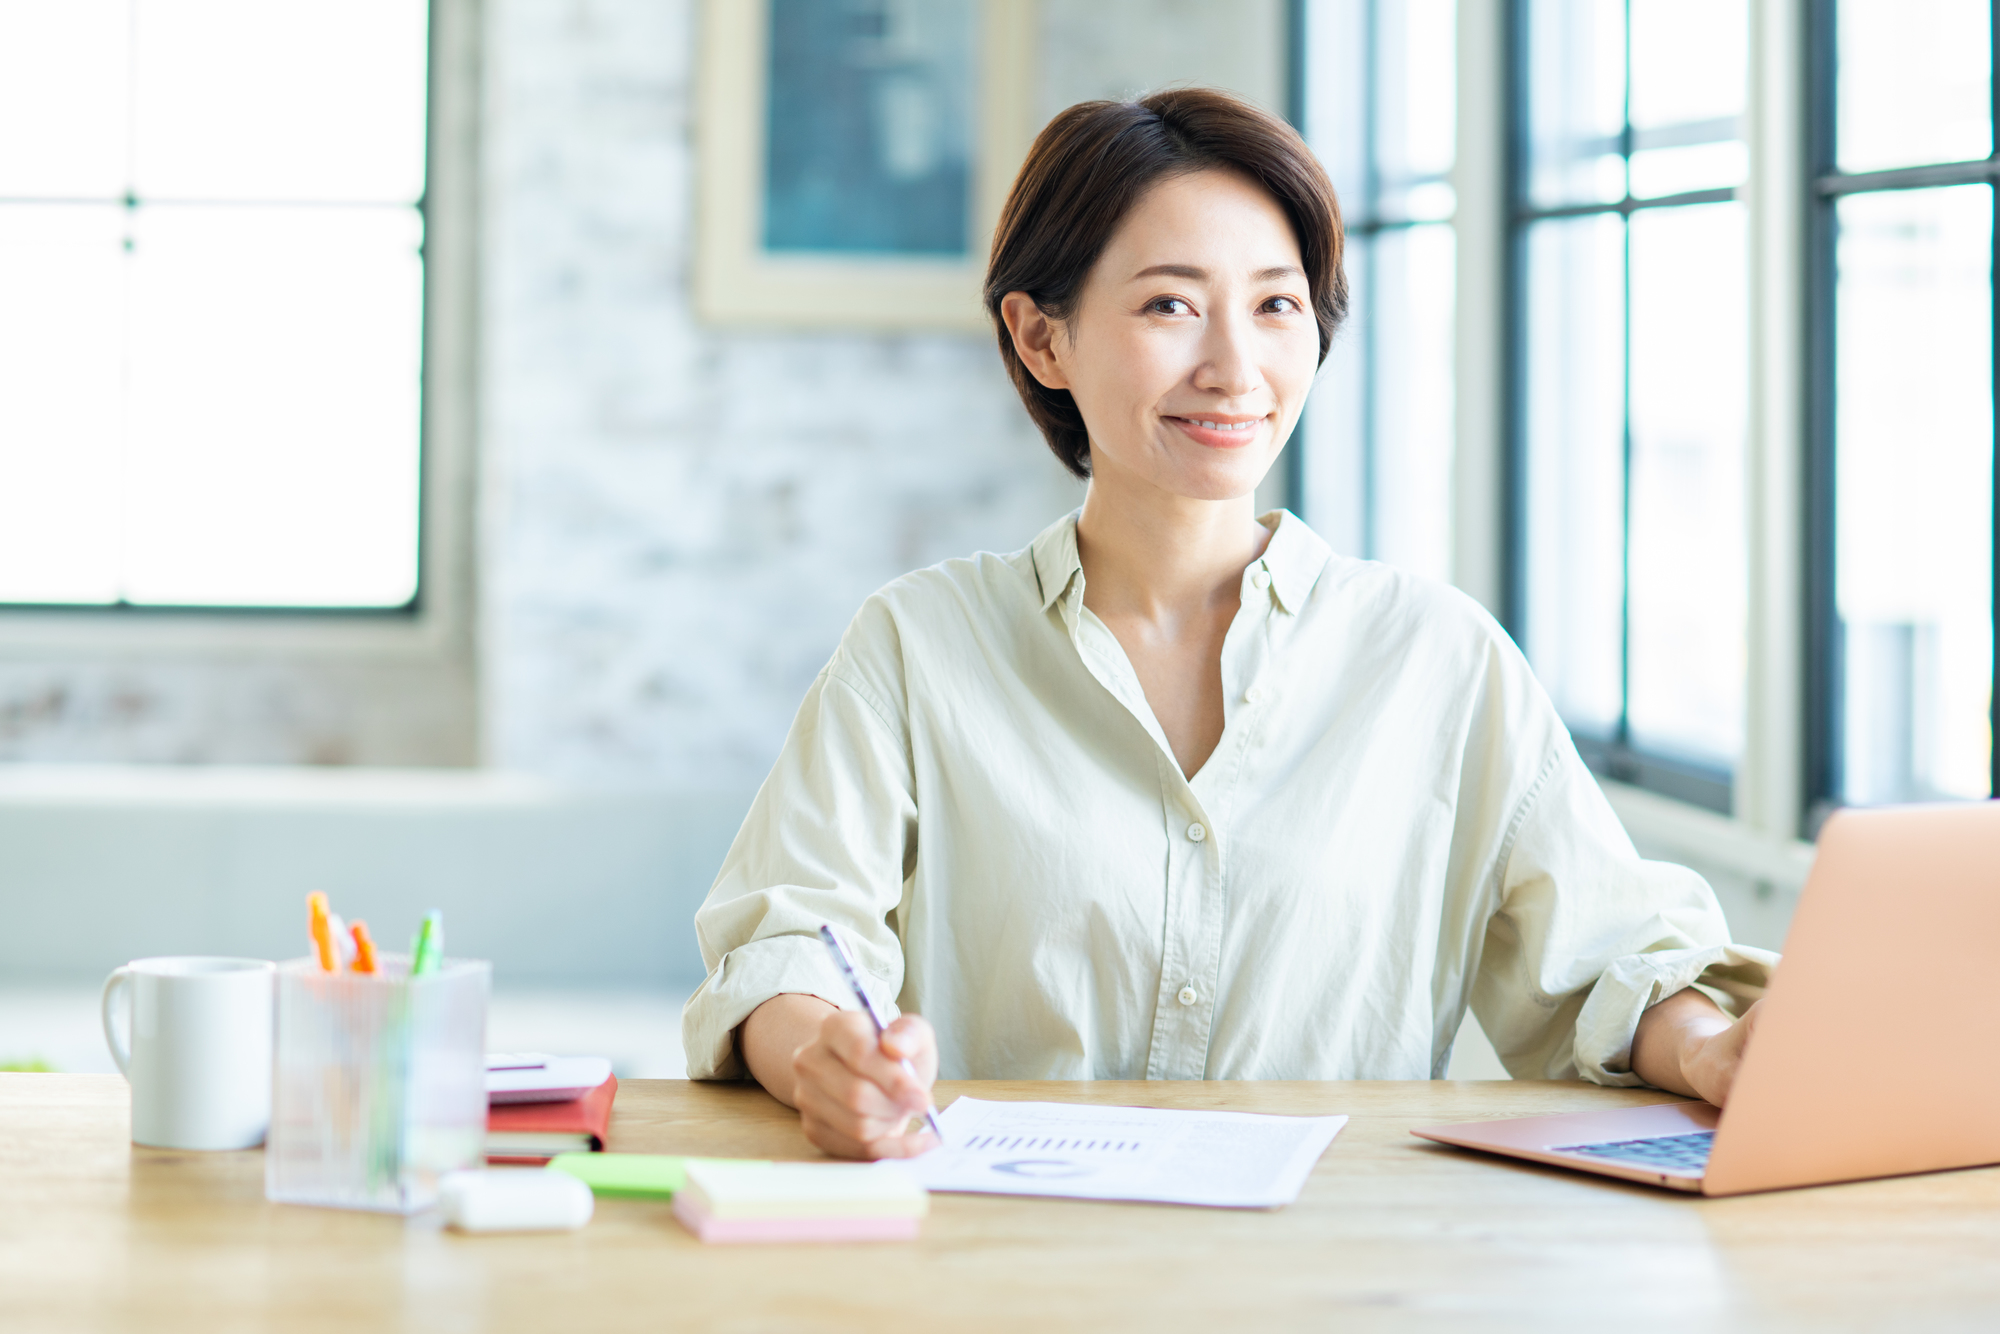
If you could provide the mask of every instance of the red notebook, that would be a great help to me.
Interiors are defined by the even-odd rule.
[[[486,1153],[487,1162],[541,1164],[558,1153],[602,1151],[618,1083],[615,1075],[581,1098],[563,1102],[502,1104],[489,1107]]]

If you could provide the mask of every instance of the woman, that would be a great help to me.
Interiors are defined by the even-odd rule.
[[[1289,513],[1255,516],[1252,495],[1288,438],[1346,307],[1338,209],[1325,173],[1291,128],[1226,94],[1183,90],[1068,109],[1038,138],[998,224],[985,292],[1005,363],[1051,449],[1090,484],[1084,506],[1015,554],[954,560],[898,579],[866,602],[809,694],[696,922],[709,975],[683,1017],[691,1076],[751,1076],[799,1112],[811,1141],[837,1156],[896,1157],[931,1147],[929,1131],[906,1129],[938,1073],[971,1078],[1437,1078],[1468,1002],[1515,1074],[1653,1085],[1722,1102],[1747,1035],[1706,992],[1747,1003],[1760,993],[1771,955],[1732,946],[1713,894],[1691,871],[1639,860],[1521,656],[1495,623],[1458,592],[1334,553]],[[814,934],[824,920],[846,933],[880,1002],[903,1010],[879,1044]]]

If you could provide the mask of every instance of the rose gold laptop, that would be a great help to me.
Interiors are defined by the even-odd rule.
[[[2000,1036],[2000,802],[1840,811],[1822,828],[1818,852],[1726,1111],[1697,1101],[1593,1113],[1465,1123],[1414,1130],[1427,1139],[1708,1195],[1723,1195],[2000,1163],[2000,1062],[1991,1059]]]

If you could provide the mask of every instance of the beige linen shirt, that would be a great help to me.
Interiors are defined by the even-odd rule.
[[[938,1031],[942,1077],[1045,1079],[1408,1079],[1440,1077],[1468,1003],[1513,1074],[1630,1084],[1630,1039],[1646,1006],[1697,981],[1737,1009],[1761,993],[1773,955],[1733,944],[1710,888],[1691,870],[1639,858],[1522,657],[1501,629],[1467,596],[1384,565],[1337,556],[1294,515],[1274,512],[1267,552],[1243,572],[1240,607],[1221,650],[1226,730],[1201,771],[1185,779],[1118,640],[1086,606],[1072,514],[1018,553],[953,560],[897,579],[866,602],[813,686],[695,922],[708,975],[683,1014],[690,1075],[703,1080],[743,1075],[733,1031],[767,998],[796,991],[855,1008],[815,932],[824,921],[847,933],[878,1002],[925,1015]]]

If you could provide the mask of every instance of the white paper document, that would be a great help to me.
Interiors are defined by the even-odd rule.
[[[908,1162],[920,1182],[930,1191],[1010,1194],[1244,1208],[1282,1206],[1296,1198],[1313,1167],[1348,1118],[1344,1116],[1307,1117],[1032,1102],[999,1102],[960,1097],[940,1115],[947,1145]]]

